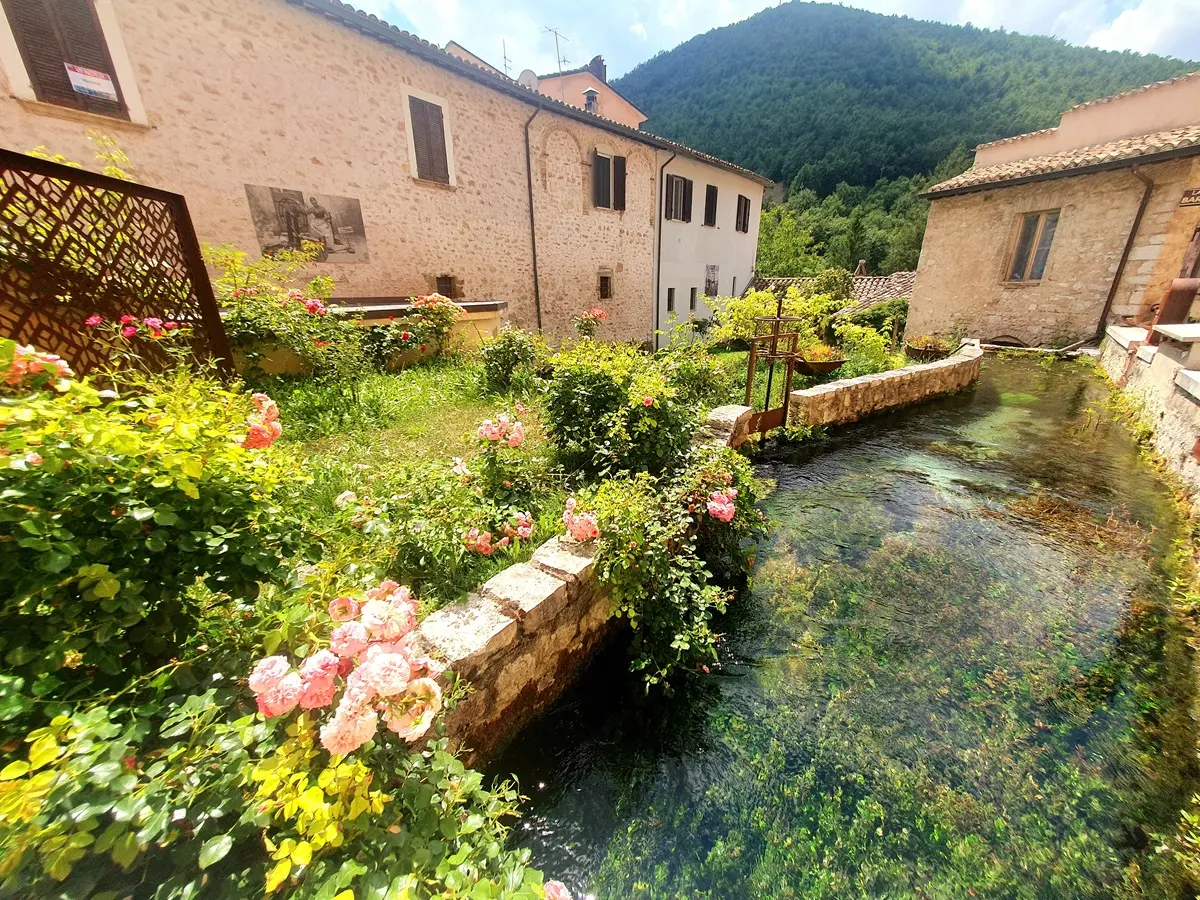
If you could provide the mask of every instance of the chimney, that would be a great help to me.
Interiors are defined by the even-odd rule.
[[[602,56],[598,55],[591,59],[587,68],[593,74],[603,83],[607,83],[606,74],[606,66]]]

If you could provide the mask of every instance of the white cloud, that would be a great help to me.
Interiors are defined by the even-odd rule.
[[[1095,31],[1085,40],[1088,44],[1110,50],[1134,49],[1144,52],[1154,52],[1194,59],[1200,52],[1200,2],[1196,0],[1142,0],[1137,5],[1120,13],[1110,24]]]
[[[647,31],[645,25],[639,21],[630,26],[630,32],[632,33],[640,39],[644,41],[647,39]]]

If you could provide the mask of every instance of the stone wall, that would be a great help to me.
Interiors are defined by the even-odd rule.
[[[1179,475],[1193,494],[1193,506],[1200,513],[1200,464],[1195,456],[1200,436],[1200,374],[1184,369],[1181,364],[1150,347],[1123,340],[1110,329],[1102,347],[1101,364],[1109,377],[1133,402],[1138,419],[1153,430],[1152,445],[1168,466]]]
[[[876,374],[835,381],[804,390],[791,392],[789,422],[798,425],[823,426],[847,423],[963,389],[978,379],[983,352],[977,344],[967,344],[960,348],[958,353],[946,359]]]
[[[1062,346],[1094,335],[1145,187],[1128,169],[983,191],[933,201],[906,327],[908,335],[957,332],[989,342],[1000,337],[1013,337],[1029,345]],[[1154,180],[1156,185],[1114,300],[1112,316],[1137,315],[1145,299],[1158,302],[1146,292],[1161,281],[1154,274],[1164,256],[1164,248],[1185,187],[1192,186],[1192,161],[1180,160],[1142,167],[1142,173]],[[1007,268],[1024,214],[1055,209],[1062,211],[1044,276],[1040,282],[1008,283]],[[1172,261],[1176,270],[1183,258]]]

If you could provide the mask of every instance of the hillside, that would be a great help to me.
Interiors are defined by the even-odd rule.
[[[1169,58],[1074,47],[1054,39],[880,15],[830,4],[791,2],[763,11],[742,22],[703,34],[636,67],[613,84],[650,116],[645,128],[789,183],[799,174],[801,183],[824,197],[841,181],[870,187],[880,178],[931,172],[953,149],[1055,124],[1070,105],[1193,70],[1198,66]]]

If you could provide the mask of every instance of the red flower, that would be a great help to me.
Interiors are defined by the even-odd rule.
[[[410,332],[405,331],[401,333],[401,339],[406,342],[411,340],[412,336]]]
[[[180,327],[179,324],[173,321],[169,321],[164,323],[163,327],[168,331],[174,330]]]
[[[419,349],[422,351],[422,352],[426,350],[426,346],[425,344],[421,344]]]
[[[126,325],[122,330],[122,336],[126,338],[131,338],[136,334],[138,329],[132,325]]]
[[[95,327],[99,325],[103,322],[103,317],[99,315],[95,314],[85,319],[85,324],[89,327]]]
[[[135,322],[136,318],[132,315],[127,314],[120,317],[120,323],[123,325],[127,325],[131,323]]]
[[[644,398],[643,403],[644,406],[649,407],[653,406],[654,402],[654,398],[649,396]]]

